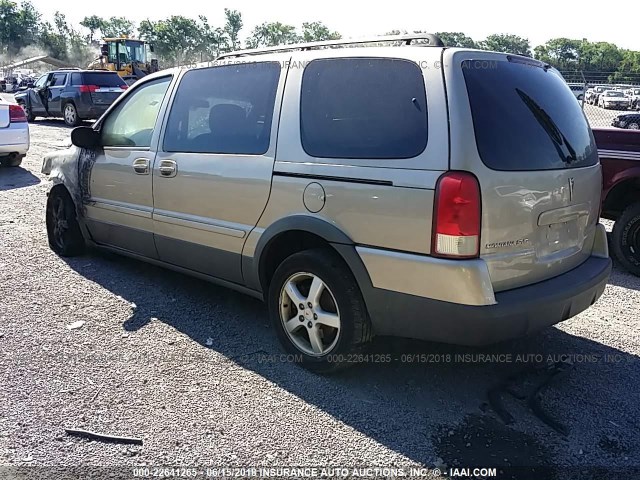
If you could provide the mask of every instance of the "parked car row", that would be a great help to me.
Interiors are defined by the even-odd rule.
[[[604,85],[598,85],[588,89],[585,94],[585,103],[606,109],[627,110],[629,109],[640,110],[640,87],[627,88]]]

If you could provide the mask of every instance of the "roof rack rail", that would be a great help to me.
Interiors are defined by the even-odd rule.
[[[221,54],[217,57],[217,60],[233,57],[256,55],[267,53],[282,52],[296,50],[305,51],[318,48],[373,43],[380,43],[401,42],[405,45],[409,45],[416,40],[427,40],[426,46],[444,47],[444,42],[434,34],[412,34],[387,36],[369,37],[346,40],[334,40],[293,44],[253,49],[240,50]]]

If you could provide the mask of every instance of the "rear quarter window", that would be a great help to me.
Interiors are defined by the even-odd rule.
[[[300,113],[300,125],[302,145],[306,153],[314,157],[364,159],[398,159],[415,157],[426,149],[428,132],[426,93],[422,73],[417,64],[408,60],[381,58],[340,58],[314,60],[307,65],[303,74]]]
[[[484,62],[468,60],[461,65],[468,93],[478,152],[484,164],[494,170],[545,170],[584,167],[598,163],[597,151],[591,129],[578,101],[558,72],[553,69],[518,61],[504,61]]]

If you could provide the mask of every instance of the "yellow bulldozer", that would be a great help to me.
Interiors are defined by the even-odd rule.
[[[126,83],[130,85],[140,78],[151,73],[155,72],[159,70],[157,59],[150,59],[154,51],[153,45],[142,40],[134,39],[124,36],[116,38],[104,38],[101,47],[101,56],[88,65],[87,69],[95,69],[115,71],[121,76]]]

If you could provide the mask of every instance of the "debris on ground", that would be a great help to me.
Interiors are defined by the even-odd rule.
[[[70,330],[73,330],[78,329],[84,326],[85,322],[86,321],[76,321],[76,322],[69,324],[66,328]]]
[[[143,445],[143,440],[139,438],[131,437],[116,436],[98,433],[80,429],[68,428],[64,428],[67,435],[83,437],[99,441],[114,443],[134,444],[139,445]]]

